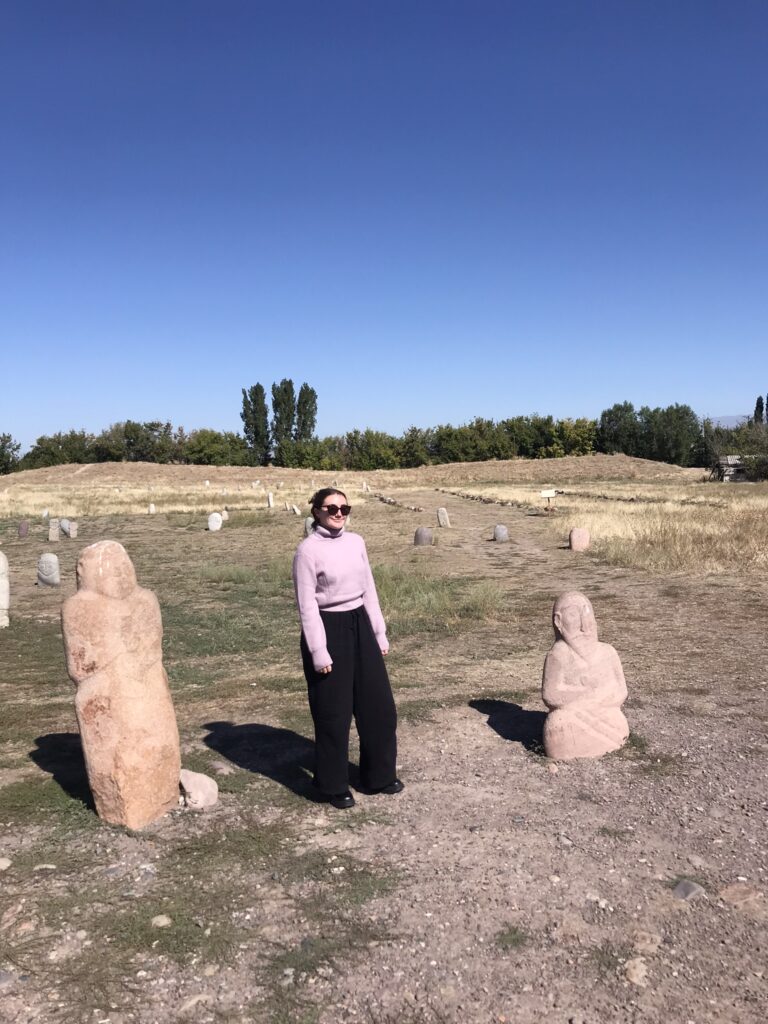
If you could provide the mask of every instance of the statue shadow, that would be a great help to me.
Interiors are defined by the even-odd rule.
[[[51,775],[54,781],[71,797],[82,802],[87,809],[95,812],[95,806],[89,784],[79,733],[54,733],[40,736],[35,739],[36,748],[29,753],[29,757],[44,771]]]
[[[469,706],[480,713],[487,716],[487,724],[505,740],[520,743],[525,749],[542,756],[544,755],[543,742],[543,728],[547,712],[525,710],[520,705],[507,701],[495,699],[477,699],[469,702]]]
[[[269,778],[296,794],[314,802],[327,802],[315,788],[312,781],[313,776],[315,745],[313,741],[289,729],[256,723],[239,725],[227,721],[205,722],[203,727],[210,731],[203,739],[207,746],[238,766],[246,770]],[[359,775],[357,768],[350,763],[349,770],[351,784],[357,786]]]

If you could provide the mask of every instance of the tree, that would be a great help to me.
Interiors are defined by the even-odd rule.
[[[38,438],[33,446],[24,456],[20,463],[22,469],[43,468],[72,463],[89,463],[93,457],[93,436],[83,431],[70,430],[67,434],[59,432],[51,436],[44,435]]]
[[[13,437],[9,433],[0,434],[0,474],[6,474],[11,472],[16,469],[19,463],[19,454],[21,446],[19,442],[14,441]]]
[[[601,413],[598,429],[598,449],[608,454],[621,453],[632,456],[638,455],[638,422],[634,407],[631,402],[626,401],[614,405]]]
[[[296,410],[296,422],[294,438],[297,442],[306,442],[311,440],[315,431],[317,412],[317,392],[306,383],[302,383],[299,393]]]
[[[283,449],[284,444],[293,440],[296,418],[296,400],[294,387],[292,379],[284,379],[278,384],[272,384],[272,415],[271,428],[274,447],[275,462],[282,466],[287,453]]]
[[[764,421],[764,401],[762,395],[759,395],[756,401],[753,419],[754,419],[754,422],[762,424]]]
[[[253,465],[267,465],[270,460],[271,448],[271,438],[268,417],[268,411],[265,390],[262,384],[258,383],[247,390],[242,388],[243,398],[241,416],[244,426],[244,434],[246,443],[250,451]]]
[[[190,463],[200,465],[233,466],[248,465],[250,454],[248,446],[244,438],[234,432],[221,432],[206,428],[192,432],[186,440],[185,451],[186,457]]]

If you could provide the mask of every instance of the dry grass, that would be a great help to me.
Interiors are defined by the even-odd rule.
[[[620,456],[599,455],[551,460],[512,460],[421,467],[417,469],[363,473],[250,467],[164,466],[140,463],[113,463],[61,466],[12,474],[4,478],[0,496],[0,517],[39,516],[47,508],[51,515],[81,516],[146,514],[149,503],[154,503],[158,512],[198,512],[202,515],[223,508],[257,509],[265,507],[267,491],[272,491],[278,512],[286,500],[305,511],[310,495],[318,488],[329,485],[338,486],[356,506],[365,500],[361,486],[365,480],[374,491],[390,492],[423,487],[505,484],[549,486],[575,485],[587,481],[688,482],[702,477],[702,472]]]
[[[592,553],[606,562],[656,572],[679,572],[702,574],[726,571],[763,572],[768,564],[768,484],[735,486],[682,480],[652,483],[640,482],[634,485],[598,481],[575,488],[566,487],[556,500],[557,514],[551,518],[551,528],[565,539],[572,526],[587,527],[592,537]],[[472,491],[524,507],[543,508],[544,504],[537,489],[523,486],[492,486]]]

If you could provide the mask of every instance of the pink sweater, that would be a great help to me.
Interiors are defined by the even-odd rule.
[[[319,610],[335,612],[352,610],[364,605],[380,648],[387,649],[386,629],[363,539],[358,534],[341,531],[331,531],[317,525],[312,532],[298,547],[293,564],[293,578],[302,628],[316,671],[333,663],[327,645],[325,630]]]

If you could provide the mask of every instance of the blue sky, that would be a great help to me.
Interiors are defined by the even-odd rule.
[[[324,435],[368,426],[385,431],[534,412],[593,417],[618,400],[655,406],[684,401],[703,415],[751,413],[756,395],[768,391],[768,6],[761,0],[550,0],[326,0],[5,1],[0,12],[0,334],[2,374],[0,428],[29,446],[39,434],[82,427],[95,431],[122,419],[170,419],[176,426],[240,430],[241,387],[288,378],[313,385],[319,394],[318,432]]]

